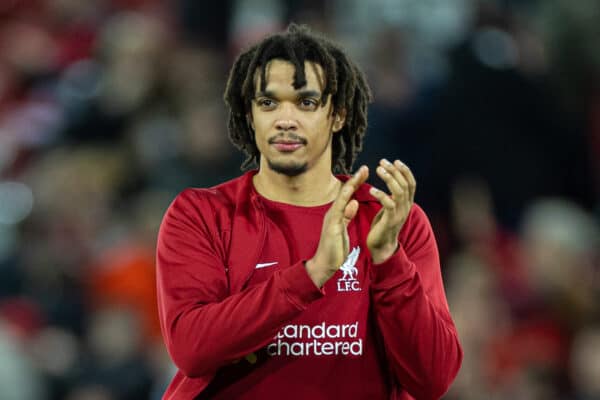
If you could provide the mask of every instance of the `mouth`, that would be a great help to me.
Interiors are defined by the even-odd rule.
[[[302,138],[285,138],[287,139],[279,138],[273,138],[269,140],[269,144],[273,147],[280,152],[288,153],[293,152],[306,145],[306,140]]]
[[[292,152],[298,149],[304,145],[302,143],[294,142],[276,142],[271,145],[280,152]]]

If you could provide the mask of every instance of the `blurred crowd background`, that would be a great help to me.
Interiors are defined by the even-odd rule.
[[[1,0],[0,5],[0,400],[120,400],[159,399],[174,370],[162,344],[155,307],[154,254],[157,228],[168,203],[186,186],[209,186],[239,175],[242,156],[228,143],[222,97],[229,66],[243,47],[292,21],[308,24],[340,42],[366,71],[375,96],[364,151],[359,162],[374,166],[381,157],[402,159],[413,169],[418,181],[417,200],[429,214],[438,239],[447,294],[466,354],[462,369],[446,399],[600,400],[600,3],[596,0],[370,0],[222,0],[214,3],[191,0]]]

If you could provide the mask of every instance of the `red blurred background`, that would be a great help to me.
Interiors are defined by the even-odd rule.
[[[238,175],[242,158],[228,142],[222,96],[228,70],[241,48],[292,21],[306,23],[339,41],[366,71],[375,95],[364,151],[358,162],[374,166],[381,157],[399,158],[411,166],[418,180],[417,199],[431,218],[439,242],[447,295],[465,351],[465,363],[446,399],[600,399],[600,201],[600,4],[596,1],[375,0],[367,3],[356,0],[225,0],[217,2],[140,0],[5,0],[0,3],[0,387],[2,400],[55,399],[84,400],[159,399],[174,370],[163,347],[157,322],[154,280],[154,249],[158,224],[171,199],[187,186],[210,186]]]

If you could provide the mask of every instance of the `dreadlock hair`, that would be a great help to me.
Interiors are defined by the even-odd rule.
[[[362,149],[362,145],[367,126],[367,106],[372,100],[372,96],[363,73],[347,56],[341,48],[324,37],[314,34],[307,26],[291,23],[285,32],[272,35],[267,37],[238,56],[230,72],[224,96],[225,102],[229,110],[228,125],[229,136],[234,145],[248,156],[242,165],[242,170],[248,169],[254,162],[258,164],[260,155],[255,141],[255,137],[247,116],[251,107],[251,102],[255,95],[255,76],[257,69],[260,74],[260,90],[264,91],[267,83],[265,75],[266,65],[273,59],[286,60],[294,65],[295,69],[293,87],[298,89],[306,85],[304,65],[305,61],[317,63],[324,69],[325,86],[321,98],[321,106],[325,106],[328,96],[332,96],[333,113],[337,114],[345,110],[345,124],[340,131],[333,135],[332,150],[332,169],[337,173],[349,173],[356,158]]]

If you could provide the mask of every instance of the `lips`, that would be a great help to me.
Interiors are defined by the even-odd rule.
[[[280,152],[287,152],[285,153],[293,152],[302,147],[306,145],[306,139],[303,138],[294,134],[295,135],[289,135],[285,137],[280,136],[274,137],[269,140],[269,144],[273,147]]]
[[[278,151],[285,152],[292,152],[298,149],[304,145],[300,142],[291,142],[277,141],[272,144]]]

